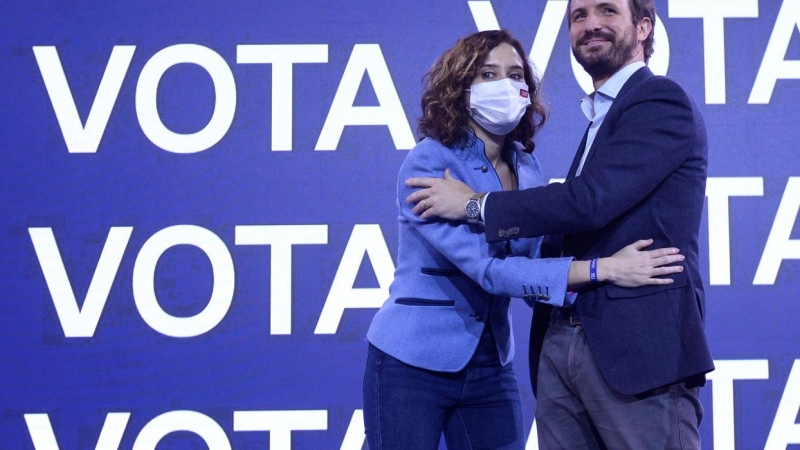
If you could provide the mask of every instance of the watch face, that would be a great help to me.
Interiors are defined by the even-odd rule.
[[[480,206],[477,200],[472,199],[468,201],[465,210],[466,214],[469,219],[475,219],[479,217],[480,211]]]

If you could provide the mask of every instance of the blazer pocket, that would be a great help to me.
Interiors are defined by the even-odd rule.
[[[411,306],[454,306],[456,301],[452,300],[444,300],[430,299],[414,298],[404,297],[402,298],[397,298],[395,301],[396,304]]]
[[[684,287],[687,283],[685,272],[679,272],[669,276],[673,279],[673,283],[664,285],[649,285],[632,288],[626,287],[622,287],[611,284],[607,284],[605,287],[608,297],[613,298],[632,298],[644,296],[667,290]]]
[[[700,314],[701,320],[704,320],[705,308],[705,295],[702,289],[695,288],[695,293],[698,310]]]
[[[422,267],[421,272],[426,275],[434,276],[455,277],[461,275],[461,271],[457,269],[451,269],[432,267]]]

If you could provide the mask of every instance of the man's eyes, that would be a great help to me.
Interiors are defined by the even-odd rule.
[[[576,22],[585,20],[588,14],[584,13],[576,13],[576,14],[572,16],[572,22]],[[616,10],[612,8],[608,7],[607,7],[600,9],[600,13],[603,15],[612,15],[616,14]]]

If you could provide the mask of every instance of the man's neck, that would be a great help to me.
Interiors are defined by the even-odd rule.
[[[596,93],[602,85],[607,81],[608,81],[613,74],[600,79],[593,79],[593,86]]]
[[[635,62],[640,61],[644,62],[644,56],[640,51],[630,59],[611,74],[600,78],[593,78],[593,85],[595,92],[612,77],[623,68]]]

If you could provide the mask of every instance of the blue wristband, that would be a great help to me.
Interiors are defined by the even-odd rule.
[[[593,284],[598,282],[597,267],[598,260],[599,259],[595,258],[590,261],[589,266],[589,272],[590,280]]]

